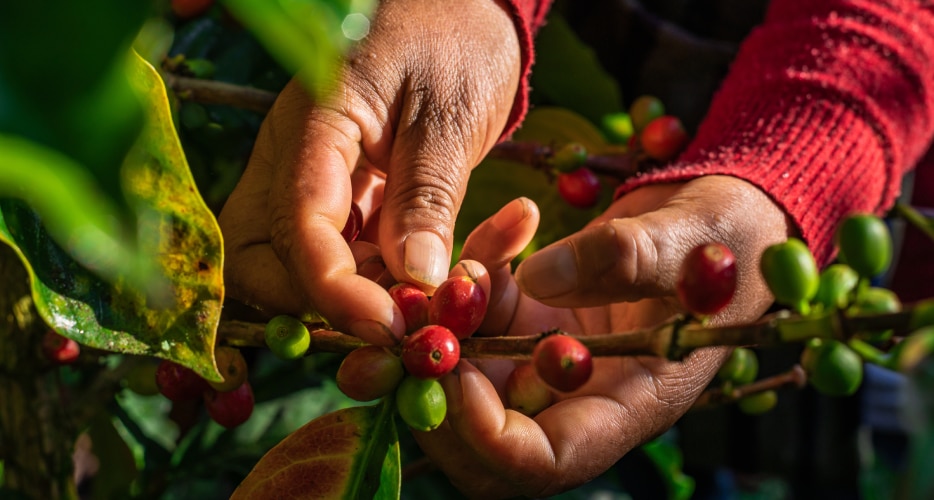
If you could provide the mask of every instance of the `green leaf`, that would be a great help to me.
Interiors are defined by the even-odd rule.
[[[116,242],[101,226],[110,210],[80,167],[58,154],[12,137],[0,141],[3,163],[23,161],[19,168],[0,168],[0,175],[10,176],[21,191],[37,195],[26,199],[36,204],[42,220],[22,200],[0,200],[0,240],[16,248],[30,272],[34,302],[43,319],[58,332],[85,345],[116,352],[156,356],[189,366],[207,379],[220,380],[213,361],[213,350],[223,297],[221,236],[217,223],[199,195],[190,174],[171,119],[164,83],[153,67],[134,54],[130,57],[130,80],[149,110],[144,132],[127,157],[119,173],[123,195],[135,215],[136,231],[132,236],[135,253]],[[153,274],[137,270],[154,265],[164,286],[139,288],[139,277]],[[29,183],[28,175],[42,175],[32,179],[37,185]],[[57,241],[69,242],[64,249]]]
[[[398,438],[394,417],[394,404],[391,398],[385,398],[378,405],[353,407],[336,411],[313,420],[297,430],[266,453],[232,495],[231,500],[258,498],[292,499],[297,498],[362,498],[397,499],[401,490],[401,470]]]
[[[623,110],[621,93],[616,82],[602,67],[592,49],[581,42],[561,16],[553,14],[536,36],[536,55],[535,68],[531,75],[531,84],[536,93],[543,95],[551,104],[569,109],[579,113],[595,123],[599,123],[604,115]]]
[[[87,431],[92,444],[92,452],[98,459],[101,471],[106,471],[106,474],[100,474],[95,477],[92,499],[97,500],[105,500],[115,498],[124,498],[129,496],[131,484],[139,474],[133,454],[127,444],[115,428],[112,417],[105,412],[100,412],[93,418]]]
[[[296,74],[310,93],[319,97],[333,83],[342,55],[352,41],[365,34],[358,25],[362,23],[368,31],[369,22],[365,17],[372,9],[374,2],[368,1],[334,0],[224,0],[225,4],[238,20],[248,27],[273,56],[285,67]]]

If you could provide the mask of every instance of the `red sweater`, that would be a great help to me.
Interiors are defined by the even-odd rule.
[[[916,166],[934,137],[934,6],[922,0],[772,0],[765,21],[747,37],[689,147],[674,165],[626,181],[617,194],[623,194],[648,183],[686,180],[705,174],[724,174],[742,178],[764,189],[792,218],[822,266],[833,258],[832,232],[841,218],[850,212],[884,213],[895,201],[903,174]],[[524,76],[507,134],[513,132],[526,112],[528,91],[527,77],[532,60],[532,34],[542,23],[549,0],[510,0],[522,41]]]

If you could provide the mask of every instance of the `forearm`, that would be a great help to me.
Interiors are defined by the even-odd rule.
[[[768,193],[790,216],[822,265],[832,258],[832,233],[841,217],[853,211],[881,213],[895,201],[903,173],[912,168],[928,146],[934,131],[934,11],[917,1],[775,0],[764,23],[747,38],[692,143],[676,165],[625,183],[620,193],[648,183],[682,180],[708,174],[728,174],[748,180]]]

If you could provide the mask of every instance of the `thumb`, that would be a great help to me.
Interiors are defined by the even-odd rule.
[[[681,264],[689,251],[698,245],[715,241],[730,247],[736,257],[738,276],[737,294],[754,292],[766,302],[770,300],[758,271],[759,257],[767,246],[785,240],[790,232],[784,212],[766,195],[752,184],[731,177],[708,176],[677,186],[651,186],[620,199],[598,220],[583,230],[551,245],[527,258],[516,270],[517,282],[525,293],[548,305],[563,307],[582,307],[673,295]]]
[[[410,128],[397,134],[388,166],[379,229],[379,240],[386,266],[398,280],[414,283],[430,293],[447,278],[451,265],[454,224],[462,203],[471,169],[479,163],[489,146],[470,138],[485,133],[475,134],[471,125],[459,127],[452,124],[467,124],[468,117],[457,116],[456,107],[447,107],[454,115],[441,119],[413,123]]]

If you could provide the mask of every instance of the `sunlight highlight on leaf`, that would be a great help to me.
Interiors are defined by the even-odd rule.
[[[308,423],[294,432],[266,453],[232,495],[231,500],[270,498],[283,499],[301,499],[310,498],[323,499],[398,498],[401,487],[400,453],[392,400],[388,398],[376,405],[353,407],[326,414]]]

